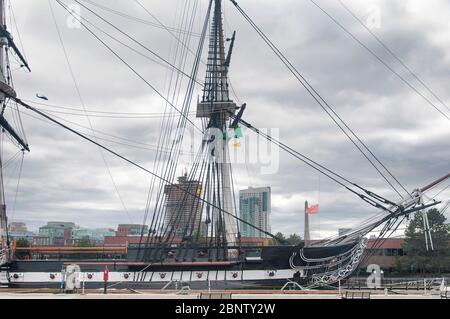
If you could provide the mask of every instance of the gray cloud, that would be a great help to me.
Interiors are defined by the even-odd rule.
[[[247,0],[240,3],[298,68],[404,184],[410,190],[448,172],[450,155],[450,127],[448,122],[337,27],[310,2],[289,0],[270,2]],[[27,116],[22,116],[32,151],[26,158],[13,219],[26,221],[35,228],[49,220],[70,220],[87,227],[114,227],[118,222],[140,221],[143,215],[150,177],[109,155],[105,156],[129,213],[125,213],[97,148],[86,143],[56,127]],[[357,182],[390,198],[397,199],[396,195],[293,78],[231,6],[226,1],[225,16],[228,34],[237,29],[238,35],[232,62],[231,79],[240,100],[248,103],[245,119],[259,127],[280,128],[280,137],[286,143]],[[374,0],[369,3],[358,1],[344,1],[365,20],[369,4],[381,8],[381,28],[374,31],[450,105],[450,94],[447,88],[450,81],[449,4],[443,0],[428,1],[426,8],[418,1],[402,1]],[[83,29],[68,29],[65,25],[68,16],[55,2],[53,6],[69,57],[87,108],[103,111],[126,112],[164,112],[165,102]],[[46,1],[16,0],[13,5],[21,35],[33,72],[28,74],[20,70],[14,73],[16,88],[22,98],[33,100],[36,92],[44,92],[54,104],[81,108]],[[260,175],[258,167],[237,166],[235,174],[237,187],[271,185],[273,194],[273,231],[290,233],[303,231],[302,213],[304,200],[318,201],[318,174],[288,155],[280,153],[280,170],[274,175]],[[376,213],[372,208],[322,176],[320,186],[321,213],[312,218],[313,236],[318,237],[332,235],[341,227],[349,227]],[[161,119],[116,119],[91,117],[95,129],[150,145],[157,145]],[[174,39],[164,30],[143,25],[97,10],[160,55],[173,61]],[[154,86],[165,94],[170,78],[166,69],[108,39],[109,43]],[[336,2],[318,1],[324,7],[405,77],[412,79]],[[149,1],[142,1],[160,19],[169,26],[178,27],[182,8],[187,1]],[[155,152],[107,142],[109,146],[149,168],[153,168]],[[95,0],[99,3],[146,20],[153,21],[144,11],[124,0],[114,2]],[[148,53],[83,11],[83,15],[144,54]],[[14,200],[16,172],[11,171],[7,192],[8,208]],[[87,118],[65,114],[60,116],[88,127]],[[207,1],[200,1],[201,9],[197,14],[203,16]],[[189,54],[185,70],[189,73],[193,57]],[[194,51],[198,38],[194,37],[189,46]],[[179,170],[190,161],[185,156]],[[198,19],[194,31],[199,32],[201,23]],[[439,197],[449,200],[448,190]],[[203,79],[203,65],[198,76]],[[187,142],[184,148],[189,150],[191,146]]]

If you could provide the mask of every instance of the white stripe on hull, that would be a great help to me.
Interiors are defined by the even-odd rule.
[[[296,269],[285,269],[283,270],[255,270],[233,271],[194,271],[172,272],[109,272],[109,283],[128,282],[162,282],[181,281],[190,282],[213,281],[236,281],[269,280],[284,280],[292,279],[299,270],[303,278],[303,271]],[[10,283],[60,283],[62,279],[62,274],[54,272],[11,272],[9,275]],[[84,283],[94,282],[96,283],[103,282],[103,272],[81,272],[78,274],[80,282],[86,282]],[[8,282],[0,282],[0,284],[8,284]]]

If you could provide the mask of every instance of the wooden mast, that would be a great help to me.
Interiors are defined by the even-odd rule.
[[[6,208],[4,193],[3,174],[2,154],[0,151],[0,245],[1,243],[0,252],[0,266],[9,260],[8,247],[7,225]],[[7,44],[7,41],[3,36],[0,40],[0,81],[4,83],[7,81],[4,75],[6,70],[5,65],[5,53],[4,51]],[[6,29],[5,22],[5,4],[4,0],[0,0],[0,23],[3,28]],[[0,106],[3,107],[6,97],[4,94],[0,94]],[[2,112],[2,118],[3,116],[3,110]]]
[[[7,30],[6,21],[6,9],[5,0],[0,0],[0,105],[1,109],[0,116],[0,128],[2,132],[9,135],[20,147],[22,151],[30,151],[30,150],[26,141],[13,127],[7,120],[4,115],[7,100],[10,98],[15,98],[16,94],[14,90],[11,86],[9,75],[9,63],[6,51],[10,47],[19,58],[23,65],[21,65],[29,70],[28,64],[15,44],[11,35]],[[6,205],[3,180],[2,161],[3,154],[0,151],[0,242],[1,248],[0,261],[0,265],[9,260],[9,254],[5,253],[9,251],[9,247],[7,227]]]

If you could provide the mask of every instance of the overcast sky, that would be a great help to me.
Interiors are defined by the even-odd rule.
[[[350,126],[410,191],[450,172],[450,122],[338,27],[309,0],[284,0],[274,1],[240,0],[240,4]],[[50,220],[75,222],[83,227],[115,227],[119,223],[140,223],[143,217],[150,178],[148,174],[104,153],[113,178],[109,174],[99,149],[62,129],[32,117],[27,110],[22,117],[31,151],[25,157],[15,209],[14,205],[20,158],[4,169],[9,221],[25,221],[33,231]],[[352,180],[393,200],[399,200],[395,193],[351,144],[231,5],[225,0],[225,22],[227,36],[237,29],[237,37],[230,72],[231,81],[239,101],[248,105],[244,118],[257,127],[278,129],[280,140]],[[103,141],[107,146],[152,169],[161,117],[122,118],[83,116],[82,104],[74,86],[47,0],[14,0],[12,4],[20,37],[14,25],[9,27],[30,63],[32,74],[12,66],[18,97],[29,101],[73,108],[79,111],[36,105],[43,109],[75,114],[51,113],[85,127],[76,129],[89,133],[89,119],[95,129],[133,142],[97,135],[122,144]],[[446,104],[450,106],[450,2],[443,0],[369,0],[365,1],[345,0],[347,4]],[[305,200],[321,205],[321,213],[311,218],[312,238],[334,235],[339,228],[352,226],[377,213],[372,207],[286,154],[279,152],[279,170],[272,174],[262,174],[259,165],[237,165],[235,170],[236,188],[272,186],[272,232],[303,234],[303,208]],[[75,27],[68,15],[55,1],[51,1],[64,44],[86,109],[104,112],[157,113],[164,111],[164,101],[84,29]],[[94,0],[99,4],[149,22],[145,24],[93,7],[101,15],[168,60],[173,61],[177,40],[165,29],[153,27],[157,22],[132,0]],[[391,56],[372,37],[336,0],[316,0],[319,4],[450,117],[450,111],[428,92]],[[106,41],[151,84],[161,92],[166,92],[171,71],[103,36]],[[179,29],[184,8],[192,8],[195,0],[141,0],[148,11],[169,27]],[[144,55],[150,54],[84,10],[80,10],[83,16]],[[194,32],[199,33],[208,1],[200,0],[195,13]],[[15,149],[6,147],[3,162],[15,154]],[[194,33],[188,46],[194,51],[199,39]],[[189,54],[184,70],[190,73],[193,56]],[[183,157],[178,172],[189,165],[189,157]],[[437,198],[448,201],[450,193],[448,188]],[[430,198],[447,186],[448,182],[429,193]],[[198,86],[190,110],[195,111],[196,96],[202,92]],[[47,95],[47,102],[36,98],[36,93]],[[115,184],[127,210],[125,210],[115,189]],[[200,68],[199,79],[204,78],[204,67]],[[184,148],[189,151],[192,145],[185,143]]]

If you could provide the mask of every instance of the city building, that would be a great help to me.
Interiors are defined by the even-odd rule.
[[[8,231],[11,232],[28,232],[28,229],[25,223],[21,222],[13,222],[8,225]]]
[[[251,187],[244,190],[240,190],[239,195],[239,206],[240,218],[249,223],[267,232],[271,232],[271,188],[269,187],[253,188]],[[266,238],[267,235],[245,223],[241,222],[240,225],[241,237]]]
[[[397,262],[398,258],[404,255],[403,247],[404,242],[404,238],[384,238],[379,241],[376,246],[377,238],[376,236],[371,236],[373,237],[368,238],[367,246],[364,253],[367,258],[364,258],[359,267],[361,269],[366,269],[368,265],[375,264],[380,266],[383,271],[388,273],[390,272],[397,271]],[[310,244],[320,243],[320,240],[311,240]]]
[[[39,228],[39,236],[44,238],[47,237],[49,238],[50,245],[60,246],[69,245],[73,244],[72,231],[77,226],[71,222],[48,222],[47,225],[43,226]]]
[[[366,254],[369,254],[370,257],[364,261],[360,266],[363,269],[367,268],[368,265],[373,264],[379,265],[383,270],[388,272],[397,270],[397,258],[404,255],[402,246],[405,240],[401,238],[386,238],[381,241],[381,245],[373,246],[377,239],[369,239],[366,250]]]
[[[148,226],[146,225],[132,224],[119,224],[116,232],[115,233],[116,236],[119,237],[135,236],[139,236],[143,233],[145,236],[148,232]],[[114,234],[112,235],[105,235],[108,236],[113,236]]]
[[[28,231],[10,231],[8,234],[10,240],[18,240],[23,239],[27,240],[30,244],[33,242],[36,235],[35,233]]]
[[[86,238],[94,242],[103,242],[105,237],[110,236],[114,236],[116,232],[112,229],[103,228],[95,229],[77,228],[72,230],[72,237],[75,242]]]
[[[134,244],[145,243],[149,240],[148,235],[149,229],[147,225],[133,224],[119,224],[116,231],[112,233],[108,234],[107,229],[103,234],[103,245],[108,246],[126,246],[130,244]],[[141,234],[143,234],[142,241],[141,238]]]
[[[154,241],[155,239],[146,235],[146,236],[142,237],[138,236],[105,236],[104,240],[103,245],[107,247],[110,246],[119,246],[140,245],[138,244],[143,245],[144,248],[146,244]],[[174,237],[172,241],[172,245],[175,245],[181,243],[181,238],[178,237]]]
[[[194,234],[200,227],[202,208],[202,202],[196,197],[189,194],[196,194],[200,195],[202,191],[202,184],[198,181],[189,181],[186,173],[184,176],[178,178],[178,184],[166,185],[164,191],[166,198],[166,203],[165,226],[170,230],[177,234],[182,234],[187,230],[188,234]]]
[[[35,246],[50,246],[52,245],[52,241],[50,237],[46,236],[41,236],[37,235],[33,237],[32,241],[32,245]]]
[[[25,223],[21,222],[13,222],[8,225],[8,235],[11,241],[12,240],[17,240],[24,239],[28,241],[31,245],[36,234],[30,231],[28,231],[28,229]]]

